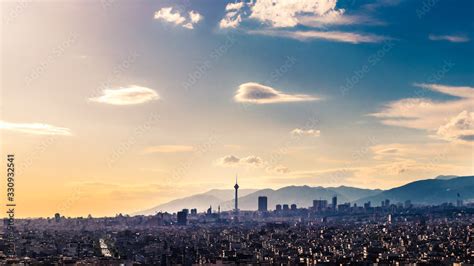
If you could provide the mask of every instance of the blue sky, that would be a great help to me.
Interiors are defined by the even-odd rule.
[[[106,204],[94,206],[94,213],[107,214],[116,210],[135,211],[137,205],[146,207],[194,192],[231,187],[237,172],[241,177],[241,187],[252,188],[277,187],[296,184],[331,186],[344,185],[377,188],[387,188],[442,174],[468,175],[473,173],[474,96],[473,2],[439,0],[405,1],[401,0],[361,1],[357,0],[245,1],[188,0],[182,1],[136,1],[105,0],[101,1],[34,2],[24,1],[2,2],[2,111],[0,122],[3,146],[23,159],[24,191],[44,191],[21,197],[27,215],[42,215],[70,197],[78,187],[93,203],[112,197],[115,209]],[[74,204],[63,211],[79,215],[89,210],[87,204]]]

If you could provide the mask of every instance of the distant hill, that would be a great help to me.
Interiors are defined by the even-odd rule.
[[[354,201],[360,198],[374,195],[380,193],[381,190],[362,189],[344,186],[332,188],[301,186],[289,186],[277,190],[269,189],[255,190],[257,189],[239,189],[239,208],[243,210],[257,210],[257,201],[259,196],[268,196],[268,209],[274,209],[276,204],[296,204],[300,207],[306,207],[311,206],[314,199],[325,199],[329,201],[335,194],[338,198],[338,202]],[[146,215],[153,214],[160,211],[175,212],[185,208],[197,208],[199,212],[203,212],[211,205],[215,210],[220,205],[223,211],[233,209],[234,205],[233,196],[234,198],[234,190],[218,190],[214,189],[205,193],[191,196],[171,201],[167,203],[159,205],[150,209],[138,212],[132,215],[142,214]]]
[[[242,210],[256,210],[259,196],[268,196],[268,208],[271,210],[275,209],[275,204],[297,204],[298,207],[307,207],[312,206],[312,201],[316,199],[326,199],[329,204],[333,196],[338,196],[338,204],[348,202],[362,204],[370,200],[373,206],[378,206],[382,200],[389,199],[392,203],[403,202],[410,200],[415,204],[424,204],[429,205],[440,204],[446,202],[456,202],[458,192],[463,200],[474,200],[474,176],[457,177],[455,176],[439,176],[433,179],[422,180],[409,183],[405,185],[387,190],[371,189],[365,189],[343,186],[335,187],[288,186],[276,190],[270,189],[264,189],[260,190],[252,189],[239,189],[239,208]],[[135,213],[134,215],[141,214],[149,215],[161,211],[175,212],[185,208],[197,208],[199,212],[203,212],[211,205],[215,209],[220,205],[223,211],[233,209],[234,203],[233,199],[235,190],[231,189],[220,190],[214,189],[205,193],[171,201],[147,210]]]
[[[147,215],[154,214],[161,211],[166,212],[175,212],[187,208],[189,209],[196,208],[201,212],[212,206],[217,209],[218,205],[233,198],[234,196],[234,189],[213,189],[208,192],[174,200],[157,206],[149,209],[131,214],[134,215]],[[239,189],[239,195],[245,196],[258,190],[254,189]]]
[[[357,202],[361,204],[370,200],[373,206],[379,206],[382,200],[388,199],[392,202],[403,202],[410,199],[415,204],[422,204],[431,205],[440,204],[446,202],[456,202],[458,192],[463,200],[470,200],[474,199],[474,176],[464,176],[466,177],[439,178],[416,181],[399,187],[384,191],[376,195],[367,197],[357,200]]]
[[[268,189],[260,190],[243,197],[239,197],[239,209],[246,210],[256,210],[259,196],[268,196],[268,209],[275,209],[275,204],[295,204],[299,207],[307,207],[312,206],[313,200],[318,199],[324,199],[329,201],[330,203],[333,196],[338,196],[338,203],[351,202],[361,198],[375,195],[383,191],[381,190],[362,189],[351,187],[344,187],[346,186],[328,188],[320,187],[298,186],[288,186],[276,190]],[[220,205],[226,210],[232,209],[233,199]]]
[[[452,175],[440,175],[438,176],[434,179],[447,180],[459,177],[460,176]]]

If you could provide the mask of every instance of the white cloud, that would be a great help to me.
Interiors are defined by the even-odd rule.
[[[154,17],[154,19],[160,20],[177,25],[179,25],[185,28],[189,29],[193,29],[195,24],[199,23],[203,18],[203,16],[197,12],[193,10],[188,12],[187,17],[183,16],[178,10],[174,11],[172,7],[167,7],[163,8],[159,9],[161,10],[155,12]]]
[[[449,140],[474,141],[474,112],[468,112],[466,109],[456,116],[450,119],[450,121],[444,125],[440,126],[437,131],[436,134],[441,138]]]
[[[244,2],[234,2],[236,3],[231,3],[227,4],[225,10],[228,11],[233,11],[242,9],[244,6]]]
[[[232,155],[228,155],[224,157],[217,160],[216,163],[217,165],[222,166],[232,167],[239,166],[243,166],[260,167],[264,165],[263,161],[260,157],[252,155],[246,157],[240,158],[236,156]]]
[[[172,7],[167,7],[161,9],[154,14],[154,19],[160,19],[170,23],[175,23],[173,24],[179,25],[183,24],[186,20],[186,18],[181,15],[178,11],[174,12]]]
[[[430,40],[435,41],[446,41],[458,43],[463,42],[469,42],[470,40],[468,37],[459,35],[438,35],[430,34],[429,37]]]
[[[296,136],[306,136],[319,137],[320,135],[320,130],[312,129],[304,129],[296,128],[291,131],[291,135]]]
[[[221,28],[235,28],[239,26],[242,20],[241,15],[236,12],[231,12],[233,13],[229,13],[220,21],[219,26]]]
[[[322,39],[331,41],[353,43],[353,44],[364,43],[376,43],[384,41],[389,39],[388,37],[376,35],[356,33],[351,32],[331,31],[318,31],[314,30],[304,31],[297,31],[277,30],[267,29],[265,30],[253,30],[247,31],[251,34],[258,34],[270,36],[290,38],[302,41],[317,39]]]
[[[223,29],[228,28],[237,28],[240,24],[242,20],[242,15],[244,15],[243,9],[245,5],[244,2],[238,2],[234,3],[230,3],[226,5],[226,12],[225,16],[221,20],[219,24],[219,27]]]
[[[183,145],[160,145],[158,146],[154,146],[148,147],[144,149],[143,153],[147,154],[152,153],[175,153],[186,152],[190,152],[194,150],[193,146]]]
[[[259,84],[260,83],[249,82],[240,85],[234,97],[235,101],[240,102],[252,103],[259,104],[280,103],[289,102],[295,102],[310,101],[319,100],[319,98],[310,95],[300,94],[287,94],[270,87]]]
[[[271,173],[282,174],[286,174],[290,173],[290,169],[288,167],[280,165],[276,165],[278,166],[271,167],[267,167],[266,170],[267,172]]]
[[[456,97],[456,99],[443,101],[436,101],[425,98],[407,98],[388,103],[378,112],[371,115],[380,119],[382,123],[387,125],[427,130],[432,133],[437,133],[441,126],[446,126],[453,118],[466,110],[466,115],[474,110],[474,88],[465,86],[463,87],[449,86],[437,84],[423,84],[413,84],[416,86],[425,89]],[[445,132],[442,128],[440,132]]]
[[[68,136],[72,135],[70,129],[62,127],[58,127],[47,124],[41,123],[16,123],[8,122],[0,120],[0,129],[30,134],[39,135],[59,135]]]
[[[257,21],[265,26],[262,28],[246,29],[245,32],[252,34],[257,34],[290,38],[302,41],[306,40],[325,39],[323,40],[353,43],[376,43],[388,39],[387,37],[370,34],[365,34],[353,32],[308,30],[304,31],[299,30],[295,30],[295,27],[301,25],[314,28],[323,28],[329,26],[352,25],[358,24],[377,25],[383,25],[384,23],[372,18],[367,14],[347,14],[346,10],[336,8],[337,0],[287,0],[283,1],[271,0],[257,0],[249,2],[242,2],[231,3],[226,6],[226,13],[219,24],[220,28],[237,28],[243,20],[250,19]]]
[[[195,11],[191,11],[187,14],[189,14],[189,17],[191,21],[191,23],[195,24],[199,22],[203,19],[202,15]]]
[[[337,0],[288,0],[284,1],[266,0],[257,0],[251,8],[250,18],[266,23],[274,27],[294,27],[298,25],[300,17],[306,15],[321,16],[331,11],[335,10]]]
[[[147,102],[152,100],[156,100],[160,98],[158,94],[153,90],[149,88],[138,86],[133,85],[128,87],[121,87],[117,89],[104,89],[101,96],[88,99],[91,101],[115,105],[128,105],[139,104]]]
[[[311,27],[320,28],[331,26],[350,25],[362,24],[373,25],[384,25],[384,23],[370,17],[366,15],[347,15],[344,9],[340,9],[338,10],[333,10],[329,12],[322,16],[304,16],[299,19],[299,24]]]

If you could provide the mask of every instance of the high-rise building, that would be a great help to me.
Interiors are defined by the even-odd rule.
[[[178,212],[177,215],[177,223],[180,225],[186,225],[187,223],[187,219],[188,211],[186,209],[182,209],[184,210]]]
[[[289,205],[287,204],[283,204],[283,211],[289,211]]]
[[[463,207],[463,201],[460,194],[461,193],[457,193],[457,199],[456,206],[459,207]]]
[[[239,211],[238,206],[238,192],[239,186],[237,180],[237,175],[236,178],[236,182],[234,186],[235,192],[235,206],[234,211],[237,213]]]
[[[337,208],[337,196],[333,196],[332,201],[332,206],[333,210],[336,210]]]
[[[405,204],[405,208],[407,208],[407,209],[412,207],[412,205],[411,200],[406,200],[404,206]]]
[[[277,204],[276,207],[275,211],[276,210],[277,211],[281,211],[282,209],[282,205],[281,204]]]
[[[364,203],[364,209],[366,209],[371,208],[371,203],[369,200],[368,202]]]
[[[59,213],[56,213],[54,216],[55,222],[60,222],[60,220],[61,218]]]
[[[316,211],[322,211],[326,209],[327,207],[327,200],[313,200],[313,209]]]
[[[297,205],[295,204],[291,204],[290,208],[292,211],[296,211],[297,209]]]
[[[195,208],[191,209],[191,215],[197,215],[197,210],[198,209]]]
[[[268,200],[266,196],[259,196],[258,199],[258,211],[262,212],[266,212],[267,210],[267,206]]]

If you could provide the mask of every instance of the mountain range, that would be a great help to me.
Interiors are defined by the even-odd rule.
[[[386,190],[374,189],[365,189],[345,186],[331,187],[289,186],[278,189],[239,189],[239,209],[244,210],[257,210],[257,201],[259,196],[268,196],[268,209],[274,209],[276,204],[297,204],[298,207],[307,207],[312,206],[312,201],[316,199],[324,199],[330,202],[333,196],[337,196],[339,204],[346,202],[362,204],[371,200],[372,206],[378,206],[382,200],[388,199],[393,203],[409,200],[414,204],[421,204],[430,205],[456,201],[458,193],[464,201],[474,199],[474,176],[466,176],[462,177],[452,176],[439,176],[433,179],[429,179],[412,182],[402,186]],[[189,209],[193,208],[197,208],[199,212],[205,211],[210,206],[216,209],[219,205],[222,211],[231,210],[234,205],[233,196],[234,198],[234,189],[213,189],[208,192],[174,200],[140,212],[134,213],[134,215],[150,215],[160,211],[175,212],[185,208]]]

